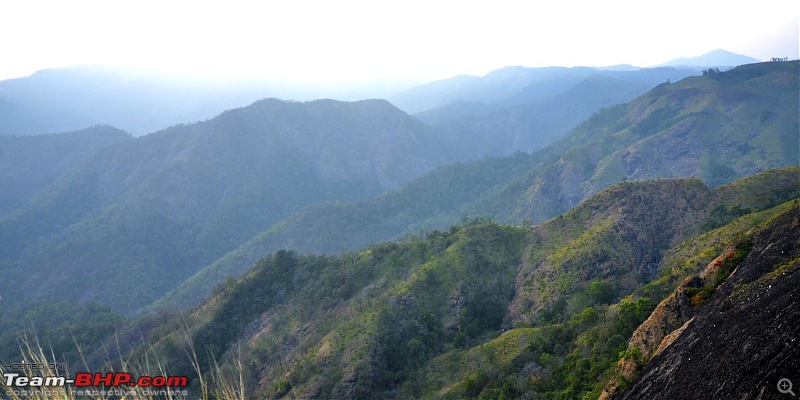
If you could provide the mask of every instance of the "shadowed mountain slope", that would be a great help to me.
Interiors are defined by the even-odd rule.
[[[571,134],[547,150],[559,154],[559,159],[532,172],[525,178],[511,184],[486,201],[465,208],[469,213],[481,210],[484,215],[504,221],[517,221],[527,218],[537,221],[548,218],[573,206],[586,197],[616,182],[666,177],[695,176],[713,187],[766,169],[798,164],[800,146],[798,100],[798,61],[745,65],[715,76],[692,77],[673,84],[663,84],[631,102],[599,113],[585,121]]]
[[[539,222],[564,212],[589,196],[617,182],[665,177],[696,176],[712,187],[771,168],[797,164],[800,159],[797,61],[746,65],[716,76],[691,77],[676,83],[662,85],[629,103],[599,112],[584,122],[566,138],[531,155],[521,154],[506,158],[482,160],[443,168],[418,179],[407,187],[372,200],[350,204],[323,205],[308,209],[282,222],[203,270],[202,275],[191,279],[180,290],[185,293],[204,293],[227,276],[241,274],[261,256],[282,248],[315,253],[332,253],[360,248],[369,244],[400,237],[405,233],[414,233],[421,229],[441,229],[459,222],[464,216],[479,216],[510,223]]]
[[[356,201],[395,188],[445,161],[425,126],[385,101],[376,100],[347,103],[329,100],[295,103],[269,99],[241,109],[230,110],[213,119],[189,125],[182,125],[99,149],[65,173],[0,222],[0,264],[15,277],[3,288],[5,293],[24,293],[19,300],[57,295],[50,289],[54,284],[69,288],[63,295],[84,300],[97,299],[131,312],[155,299],[193,273],[273,224],[310,205],[325,201]]]
[[[59,177],[101,148],[130,139],[130,135],[113,127],[105,126],[97,126],[79,131],[63,134],[32,136],[0,136],[0,198],[0,218],[3,218],[31,199],[35,194],[43,190]]]
[[[695,179],[675,179],[621,184],[595,195],[566,214],[529,229],[477,221],[403,242],[378,244],[366,250],[334,256],[302,256],[282,250],[261,260],[244,278],[218,287],[213,297],[187,315],[185,328],[177,319],[151,331],[150,338],[169,353],[176,371],[192,373],[185,355],[186,338],[218,360],[259,366],[243,372],[248,394],[269,398],[408,398],[455,398],[551,396],[561,393],[573,398],[602,389],[601,380],[612,368],[630,335],[654,307],[648,296],[664,296],[686,276],[709,262],[734,237],[797,207],[784,201],[800,194],[794,184],[795,170],[765,173],[732,185],[783,187],[768,199],[742,198],[733,190],[711,190]],[[737,210],[737,206],[748,209],[746,216],[736,212],[719,217],[714,210]],[[710,223],[724,225],[712,232]]]

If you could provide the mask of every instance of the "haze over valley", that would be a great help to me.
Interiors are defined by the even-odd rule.
[[[800,284],[800,69],[795,8],[775,1],[751,11],[732,5],[723,19],[707,6],[670,5],[655,19],[639,4],[581,5],[581,15],[557,5],[536,7],[510,2],[480,8],[472,4],[342,5],[275,6],[235,2],[214,9],[202,4],[115,6],[103,3],[47,6],[73,21],[50,20],[50,37],[9,20],[21,36],[18,44],[0,44],[13,61],[0,68],[0,273],[0,389],[0,395],[15,399],[52,398],[14,376],[49,375],[58,371],[21,371],[17,362],[68,364],[68,379],[77,371],[188,377],[170,398],[240,399],[371,398],[582,399],[717,397],[782,398],[787,380],[800,385],[798,288]],[[36,14],[29,5],[2,6],[23,21]],[[52,389],[69,399],[97,397],[69,394],[70,384]],[[132,36],[133,20],[151,27]],[[626,19],[609,9],[627,8]]]

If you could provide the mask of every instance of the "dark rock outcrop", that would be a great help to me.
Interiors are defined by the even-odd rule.
[[[686,398],[757,399],[790,397],[777,391],[777,382],[784,377],[800,383],[800,204],[796,203],[792,209],[774,220],[765,229],[752,233],[753,248],[732,274],[697,311],[693,319],[673,341],[644,366],[638,376],[619,397],[625,399],[679,399]]]
[[[640,354],[640,358],[625,357],[619,360],[616,369],[615,377],[606,384],[599,398],[601,400],[612,398],[619,391],[623,380],[627,382],[634,378],[638,372],[639,366],[647,362],[674,342],[691,323],[701,299],[699,295],[704,287],[713,285],[724,261],[734,257],[736,249],[735,245],[729,245],[722,254],[711,262],[699,276],[693,276],[685,278],[675,291],[661,302],[646,320],[634,332],[628,344],[627,350],[630,354],[635,351]]]

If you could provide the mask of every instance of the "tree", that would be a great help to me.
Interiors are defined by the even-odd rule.
[[[613,287],[608,281],[604,280],[600,280],[596,281],[592,281],[589,286],[587,291],[592,301],[596,304],[610,304],[613,300],[615,295]]]

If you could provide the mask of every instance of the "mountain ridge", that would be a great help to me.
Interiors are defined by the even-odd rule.
[[[765,167],[774,168],[798,163],[798,112],[793,105],[799,93],[791,83],[798,80],[797,62],[784,63],[765,63],[741,67],[725,73],[730,79],[702,76],[659,86],[631,103],[610,108],[587,119],[569,137],[533,154],[465,163],[462,168],[445,168],[412,182],[432,207],[402,201],[410,192],[388,192],[381,198],[353,204],[325,205],[304,211],[262,234],[216,263],[219,273],[202,272],[221,279],[244,272],[259,255],[285,248],[293,248],[301,252],[332,253],[357,249],[372,243],[399,238],[405,233],[444,228],[470,216],[483,216],[503,223],[541,222],[564,212],[590,195],[620,181],[697,175],[713,187],[731,180],[755,173]],[[458,184],[468,175],[483,182],[472,188]],[[383,215],[396,215],[394,219],[379,219]],[[671,163],[666,160],[670,157],[680,161]],[[453,190],[451,195],[440,189]],[[211,288],[206,281],[205,292]]]
[[[721,49],[716,49],[702,55],[691,57],[682,57],[671,60],[661,64],[656,65],[656,67],[671,66],[687,66],[710,67],[733,67],[745,64],[759,63],[763,61],[755,58],[740,54],[735,53]]]
[[[63,174],[80,163],[84,159],[100,149],[113,144],[132,139],[128,133],[109,126],[97,126],[54,136],[0,136],[0,187],[4,188],[0,194],[0,219],[8,216]]]
[[[325,201],[355,200],[373,196],[403,183],[447,160],[437,152],[438,146],[425,126],[382,99],[348,103],[329,100],[293,103],[271,99],[221,114],[214,119],[187,125],[180,125],[105,147],[89,156],[0,222],[2,265],[17,274],[24,274],[24,265],[43,265],[37,276],[50,275],[48,282],[77,280],[74,270],[87,274],[97,268],[114,272],[120,280],[148,281],[147,275],[161,276],[156,285],[136,289],[135,302],[123,297],[132,295],[109,285],[96,286],[90,281],[74,282],[75,287],[84,287],[80,299],[100,298],[117,307],[143,306],[186,274],[193,273],[194,264],[205,265],[271,225],[309,205]],[[32,297],[51,295],[33,278],[5,290],[25,290]],[[126,273],[132,262],[137,267]]]
[[[683,277],[701,267],[684,268],[695,256],[708,263],[727,245],[720,232],[739,234],[755,225],[769,224],[772,217],[797,209],[797,170],[768,172],[750,178],[748,185],[784,187],[775,192],[778,196],[760,204],[743,202],[735,190],[710,190],[697,179],[670,179],[619,184],[590,198],[569,212],[530,229],[477,221],[399,243],[382,243],[361,251],[331,256],[304,256],[281,250],[259,261],[243,279],[219,287],[211,299],[185,317],[194,345],[208,349],[218,360],[255,359],[262,367],[245,374],[249,392],[268,398],[302,397],[347,398],[355,397],[437,397],[520,396],[524,393],[552,394],[567,391],[575,396],[603,388],[594,384],[613,365],[620,347],[654,307],[645,293],[655,296],[677,286]],[[723,227],[709,231],[704,222],[711,220],[718,205],[727,210],[737,204],[749,208],[745,215],[733,213],[722,219]],[[153,340],[180,350],[186,343],[165,327]],[[516,305],[543,295],[547,300],[523,307],[523,314]],[[532,272],[548,275],[547,280],[531,280]],[[235,356],[234,346],[245,346],[244,356]],[[689,242],[689,255],[674,251]],[[591,372],[581,363],[597,363]],[[608,330],[619,337],[610,344]],[[672,207],[677,201],[687,207]]]
[[[413,114],[430,111],[457,102],[471,102],[492,105],[516,105],[528,103],[561,93],[589,75],[602,75],[612,77],[624,81],[630,79],[637,83],[642,76],[653,75],[646,82],[647,88],[670,79],[675,81],[700,72],[695,68],[660,67],[649,69],[639,69],[628,71],[617,71],[588,67],[524,67],[518,66],[501,68],[490,72],[481,77],[460,75],[456,77],[432,82],[411,88],[389,97],[391,102],[406,111]]]
[[[263,98],[276,97],[301,100],[325,97],[334,97],[344,100],[378,97],[409,86],[411,82],[354,82],[350,84],[316,84],[247,78],[235,80],[161,73],[142,69],[118,67],[106,65],[78,65],[69,67],[40,70],[29,76],[0,81],[0,135],[31,135],[72,131],[99,124],[113,125],[139,136],[180,124],[209,119],[225,110],[245,106]]]
[[[646,397],[657,399],[673,398],[680,393],[691,393],[702,396],[736,396],[746,393],[756,396],[777,397],[779,379],[790,377],[798,370],[797,347],[792,345],[799,330],[792,326],[796,316],[797,302],[792,300],[798,293],[800,236],[797,231],[800,221],[800,210],[796,205],[792,211],[775,218],[771,224],[754,232],[734,250],[734,255],[723,254],[724,262],[730,262],[729,270],[715,274],[719,283],[715,282],[706,284],[711,294],[696,302],[697,294],[692,299],[692,305],[696,308],[694,317],[675,333],[669,345],[642,366],[640,371],[627,388],[615,397],[625,399]],[[742,353],[742,347],[750,350]]]

